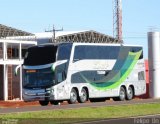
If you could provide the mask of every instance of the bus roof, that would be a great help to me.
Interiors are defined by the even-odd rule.
[[[138,47],[142,47],[142,45],[132,45],[126,44],[112,43],[72,43],[75,45],[98,45],[111,46],[127,46]]]
[[[132,45],[124,44],[110,43],[77,43],[79,42],[75,43],[77,42],[71,43],[72,42],[68,43],[64,42],[65,43],[61,42],[63,43],[51,43],[41,44],[37,46],[32,46],[35,47],[40,47],[45,46],[43,47],[48,46],[53,46],[51,45],[56,46],[58,46],[64,44],[73,44],[74,46],[81,45],[95,45],[102,46],[100,45],[109,46],[126,46],[139,47],[144,47],[141,45]]]

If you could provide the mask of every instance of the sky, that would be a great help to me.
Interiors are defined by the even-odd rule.
[[[108,35],[113,36],[113,17],[112,4],[112,0],[0,0],[0,10],[1,14],[0,23],[9,26],[26,31],[33,33],[41,32],[52,29],[53,24],[57,30],[63,27],[64,31],[71,31],[90,30],[94,30]],[[122,0],[122,15],[123,39],[125,44],[140,45],[144,46],[144,55],[146,59],[148,57],[147,50],[148,52],[147,41],[147,32],[152,31],[160,31],[160,0]]]

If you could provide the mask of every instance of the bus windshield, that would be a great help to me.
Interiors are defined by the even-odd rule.
[[[50,69],[52,68],[48,68],[44,69],[35,69],[37,70],[31,69],[25,69],[24,72],[23,87],[26,88],[47,88],[53,86],[55,83],[54,72]]]
[[[28,49],[26,54],[25,57],[24,61],[24,65],[34,66],[38,65],[42,65],[51,63],[55,62],[56,58],[57,48],[57,46],[51,45],[45,45],[43,46],[38,46],[32,47]]]

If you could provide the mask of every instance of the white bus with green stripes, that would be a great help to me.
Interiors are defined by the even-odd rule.
[[[113,100],[131,100],[135,96],[141,95],[146,93],[145,70],[143,55],[143,50],[141,46],[134,46],[115,44],[88,43],[87,43],[61,43],[57,44],[46,44],[42,45],[34,46],[28,49],[24,60],[23,67],[23,97],[24,101],[38,101],[42,106],[47,105],[50,103],[56,105],[60,102],[67,101],[71,104],[78,102],[83,103],[89,100],[92,102],[104,101],[109,98],[113,98]]]

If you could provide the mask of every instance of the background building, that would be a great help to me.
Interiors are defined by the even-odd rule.
[[[0,24],[0,100],[10,100],[17,99],[22,100],[22,78],[22,69],[19,70],[21,70],[17,77],[15,76],[14,75],[14,70],[17,65],[22,65],[25,52],[27,48],[33,45],[35,45],[38,43],[35,41],[28,41],[14,40],[10,40],[5,37],[18,36],[32,36],[33,34],[13,28],[3,25]]]
[[[116,39],[112,37],[92,30],[84,31],[70,31],[64,32],[66,31],[52,32],[36,33],[34,34],[19,30],[11,27],[5,26],[0,24],[0,100],[22,100],[22,69],[21,67],[18,76],[16,76],[14,74],[15,67],[18,65],[22,65],[24,56],[27,48],[33,45],[47,43],[72,42],[82,42],[103,43],[122,43]]]

